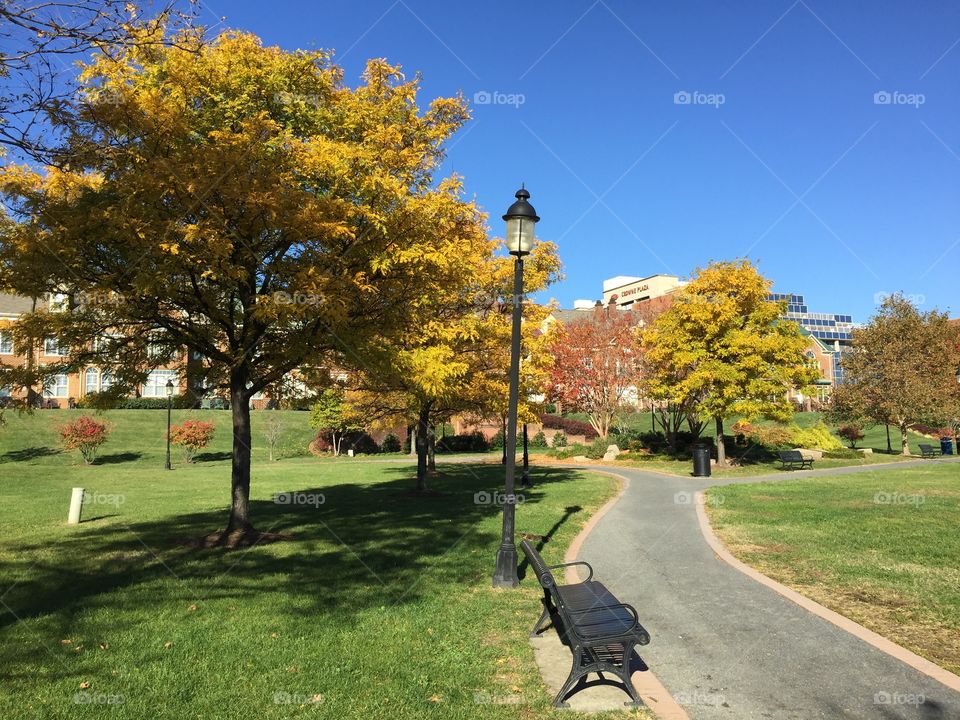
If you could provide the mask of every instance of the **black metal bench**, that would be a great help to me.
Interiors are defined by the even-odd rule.
[[[624,705],[641,707],[643,703],[631,681],[630,661],[635,645],[647,645],[650,639],[649,635],[639,622],[637,612],[632,606],[620,602],[602,583],[593,580],[593,569],[588,563],[581,561],[552,566],[547,566],[536,548],[527,540],[522,540],[521,547],[543,590],[543,610],[531,633],[531,637],[537,636],[544,629],[544,623],[549,619],[563,643],[571,649],[573,660],[571,671],[553,702],[554,707],[569,707],[564,701],[568,695],[572,695],[575,687],[591,673],[597,673],[602,681],[606,681],[602,673],[609,673],[619,678],[625,691],[632,700]],[[558,585],[551,571],[573,565],[583,565],[590,571],[586,581],[570,585]]]
[[[797,469],[812,468],[814,460],[809,457],[805,457],[799,450],[791,450],[787,451],[778,451],[779,458],[782,464],[781,469]]]
[[[938,447],[927,444],[919,444],[919,449],[920,449],[922,458],[933,458],[941,456],[942,453],[940,448]]]

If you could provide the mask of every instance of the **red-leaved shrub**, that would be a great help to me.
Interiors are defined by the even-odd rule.
[[[198,451],[208,446],[213,437],[215,428],[214,423],[210,422],[193,420],[187,420],[181,425],[175,425],[171,427],[171,442],[180,447],[185,462],[191,463]]]
[[[90,416],[84,415],[58,428],[61,444],[66,451],[79,450],[83,459],[86,464],[93,464],[99,448],[107,439],[111,428],[104,422],[99,421]]]

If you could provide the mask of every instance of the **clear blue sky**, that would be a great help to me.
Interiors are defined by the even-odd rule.
[[[384,57],[423,77],[423,99],[450,94],[502,93],[502,102],[474,105],[474,120],[454,139],[444,171],[463,174],[468,190],[491,215],[495,232],[517,186],[524,180],[541,217],[538,236],[558,242],[567,278],[549,293],[568,308],[576,298],[599,298],[604,277],[668,272],[683,276],[710,260],[750,256],[781,292],[804,293],[811,311],[843,312],[867,321],[879,294],[899,290],[960,316],[960,5],[950,2],[788,0],[643,3],[624,0],[466,3],[417,0],[338,0],[318,2],[214,0],[204,3],[205,21],[255,31],[268,43],[290,48],[333,48],[351,83],[356,83],[367,57]],[[691,93],[691,103],[675,103],[677,92]]]

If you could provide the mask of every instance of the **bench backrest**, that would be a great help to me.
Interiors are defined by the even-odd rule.
[[[790,450],[788,451],[780,451],[779,454],[781,460],[787,462],[799,462],[805,459],[801,452],[796,450]]]
[[[928,444],[919,444],[919,448],[923,451],[934,451],[934,447]]]
[[[520,542],[521,549],[526,557],[537,577],[541,585],[545,590],[555,586],[555,581],[554,576],[537,550],[528,540],[525,539]]]

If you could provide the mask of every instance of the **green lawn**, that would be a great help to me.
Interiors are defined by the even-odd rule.
[[[706,506],[718,535],[737,557],[769,576],[956,673],[960,671],[960,535],[956,528],[960,519],[960,464],[930,464],[925,466],[839,476],[711,488]]]
[[[475,504],[475,493],[495,490],[503,481],[499,465],[442,465],[432,484],[438,495],[413,496],[412,466],[298,457],[268,464],[257,430],[264,415],[255,413],[252,517],[261,529],[291,534],[295,539],[240,551],[194,550],[177,543],[223,526],[229,481],[227,413],[195,413],[218,421],[218,438],[197,464],[162,471],[164,412],[115,410],[106,416],[116,427],[99,464],[88,468],[56,450],[54,426],[74,412],[46,411],[25,418],[9,414],[0,435],[0,638],[3,682],[0,692],[0,717],[9,718],[364,718],[515,718],[572,717],[551,708],[526,637],[539,611],[538,592],[529,577],[518,592],[489,588],[500,525],[497,507]],[[536,487],[518,508],[518,530],[548,537],[544,553],[556,562],[589,515],[615,491],[613,479],[570,469],[535,468]],[[85,507],[85,522],[73,528],[65,524],[70,487],[83,485],[99,503]],[[291,413],[290,445],[309,439],[304,413]],[[273,492],[308,492],[310,504],[274,504]]]

